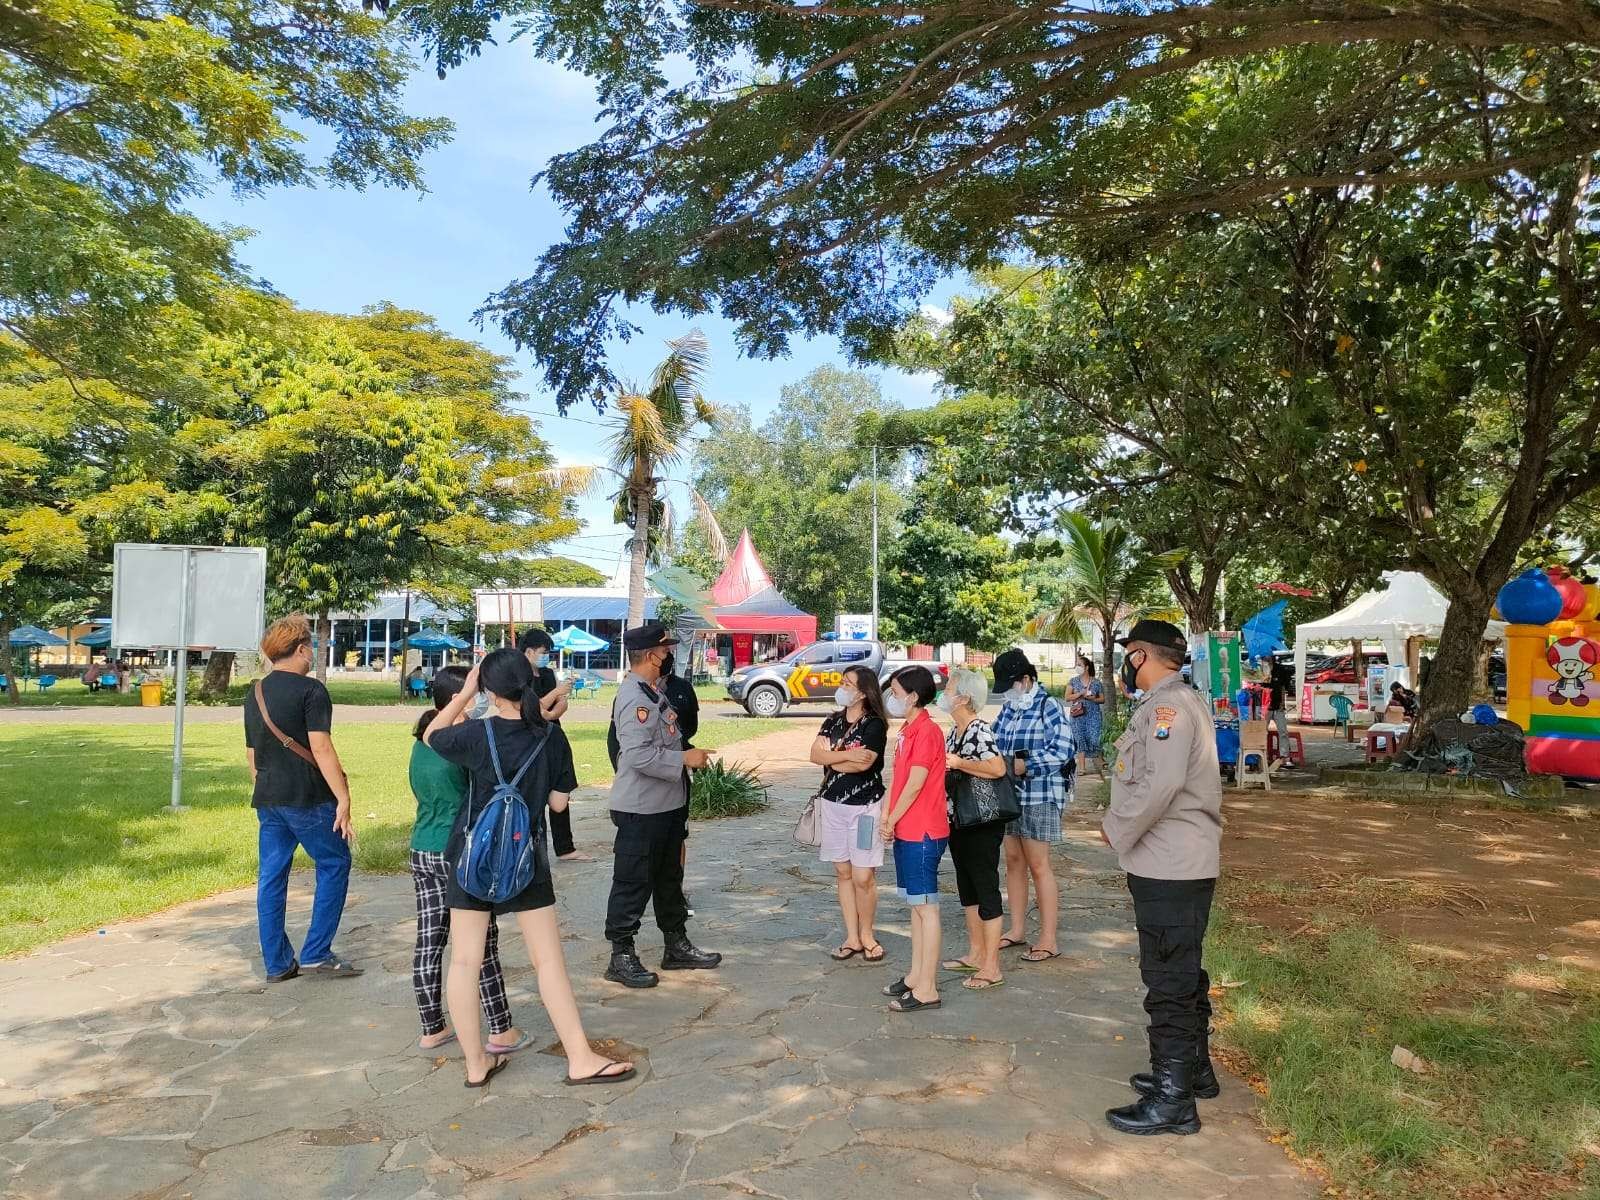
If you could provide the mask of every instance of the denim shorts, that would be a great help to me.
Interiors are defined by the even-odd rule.
[[[894,858],[898,891],[912,905],[937,903],[938,885],[938,866],[948,842],[946,838],[934,839],[925,835],[920,841],[915,842],[896,838],[894,842]]]

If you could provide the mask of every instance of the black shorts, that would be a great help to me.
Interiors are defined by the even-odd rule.
[[[550,867],[543,854],[543,833],[541,829],[538,850],[539,859],[534,878],[528,886],[514,896],[497,904],[474,897],[462,889],[457,881],[457,865],[466,840],[464,836],[453,837],[445,852],[448,873],[446,892],[448,908],[491,913],[495,915],[535,910],[555,905],[555,895]]]

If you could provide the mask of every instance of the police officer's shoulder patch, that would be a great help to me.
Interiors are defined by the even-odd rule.
[[[636,719],[640,723],[646,723],[650,718],[651,709],[646,706],[638,706],[635,710]]]
[[[1159,706],[1154,709],[1154,720],[1153,735],[1156,740],[1167,740],[1171,736],[1172,723],[1178,714],[1175,708],[1168,706]]]
[[[1155,720],[1158,722],[1165,722],[1170,723],[1177,715],[1177,709],[1167,706],[1157,706],[1154,711]]]

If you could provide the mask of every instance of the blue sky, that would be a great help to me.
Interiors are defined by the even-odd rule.
[[[512,355],[512,345],[491,325],[479,331],[470,316],[491,292],[528,273],[539,254],[562,235],[563,217],[543,188],[530,189],[531,178],[551,156],[589,142],[598,132],[594,94],[584,77],[536,60],[528,48],[517,42],[492,47],[441,82],[427,66],[412,79],[407,100],[413,113],[448,116],[456,125],[455,141],[426,160],[427,192],[282,189],[242,200],[220,191],[194,206],[201,218],[256,230],[241,252],[251,270],[303,307],[349,313],[381,300],[432,313],[448,331]],[[790,358],[767,362],[740,358],[728,323],[708,317],[697,322],[711,341],[712,362],[705,392],[714,403],[748,405],[758,420],[775,406],[779,389],[821,363],[847,363],[842,350],[832,337],[794,344]],[[522,386],[545,435],[565,463],[597,462],[599,437],[592,408],[574,408],[571,420],[559,417],[530,355],[515,354]],[[591,496],[579,506],[587,527],[557,549],[610,575],[627,533],[611,522],[609,501]],[[662,342],[690,327],[682,317],[634,314],[644,333],[612,349],[618,375],[642,380],[662,354]],[[932,402],[932,378],[874,368],[886,395],[909,407]]]

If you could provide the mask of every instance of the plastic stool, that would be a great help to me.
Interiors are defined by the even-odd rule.
[[[1290,767],[1302,768],[1306,765],[1302,739],[1299,731],[1291,730],[1286,734],[1289,747],[1287,755],[1279,755],[1279,737],[1277,727],[1269,724],[1267,731],[1267,753],[1270,760],[1277,761],[1281,756]]]
[[[1368,763],[1393,760],[1400,749],[1400,736],[1390,731],[1369,729],[1364,732],[1365,761]]]

